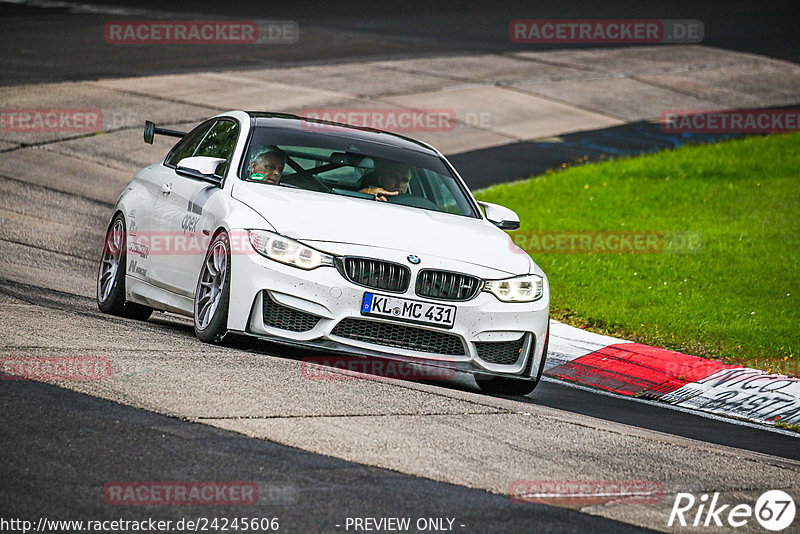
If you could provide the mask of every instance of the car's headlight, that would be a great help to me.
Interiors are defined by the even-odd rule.
[[[247,230],[250,242],[255,251],[268,258],[282,263],[308,270],[323,266],[334,266],[333,256],[316,250],[303,244],[275,233],[261,230]]]
[[[499,300],[506,302],[531,302],[537,300],[542,297],[544,281],[542,276],[532,274],[514,278],[499,280],[487,280],[484,284],[483,290],[488,291],[495,295]]]

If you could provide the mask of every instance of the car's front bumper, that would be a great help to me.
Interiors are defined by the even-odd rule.
[[[359,286],[346,279],[334,267],[322,267],[308,271],[282,264],[253,253],[232,256],[232,276],[228,328],[232,331],[290,344],[330,351],[419,362],[489,375],[535,378],[541,364],[548,325],[549,307],[549,287],[545,280],[543,297],[532,303],[506,303],[487,292],[480,292],[469,301],[439,301],[416,296],[414,291],[417,268],[411,265],[412,277],[407,293],[394,296],[456,306],[455,324],[450,328],[414,324],[360,314],[364,293],[393,294]],[[464,265],[431,265],[432,258],[426,266],[465,272]],[[406,254],[398,250],[395,258],[382,256],[387,260],[404,261]]]

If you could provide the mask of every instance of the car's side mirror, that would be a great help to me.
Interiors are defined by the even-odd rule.
[[[503,206],[486,202],[478,202],[483,208],[487,219],[494,225],[503,230],[518,230],[520,226],[520,221],[518,215],[513,211]]]
[[[221,177],[215,175],[216,170],[220,164],[225,163],[226,159],[203,156],[195,156],[181,159],[176,167],[176,172],[179,174],[203,180],[212,183],[216,185],[220,185],[222,181]]]

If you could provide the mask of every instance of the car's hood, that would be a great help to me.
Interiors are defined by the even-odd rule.
[[[500,270],[513,274],[527,274],[530,268],[530,261],[527,255],[515,246],[508,235],[484,220],[414,208],[329,194],[237,181],[232,190],[233,197],[260,213],[281,234],[295,239],[319,242],[346,243],[398,250],[417,255],[429,255],[454,259]]]

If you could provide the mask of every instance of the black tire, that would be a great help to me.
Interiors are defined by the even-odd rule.
[[[126,294],[125,281],[127,265],[127,246],[124,216],[119,212],[112,220],[104,237],[103,250],[97,276],[96,297],[98,307],[103,313],[139,320],[147,320],[153,311],[150,307],[126,301],[125,298]]]
[[[543,354],[535,379],[523,379],[500,377],[481,378],[476,374],[476,382],[483,393],[490,394],[523,395],[527,395],[534,391],[540,380],[542,375],[548,351],[549,343],[549,325],[548,327],[543,350]]]
[[[227,323],[230,295],[231,265],[230,242],[227,234],[223,231],[217,234],[212,241],[205,256],[196,287],[194,302],[194,328],[196,336],[202,341],[209,343],[221,343],[227,332]],[[224,272],[221,272],[224,260]]]

